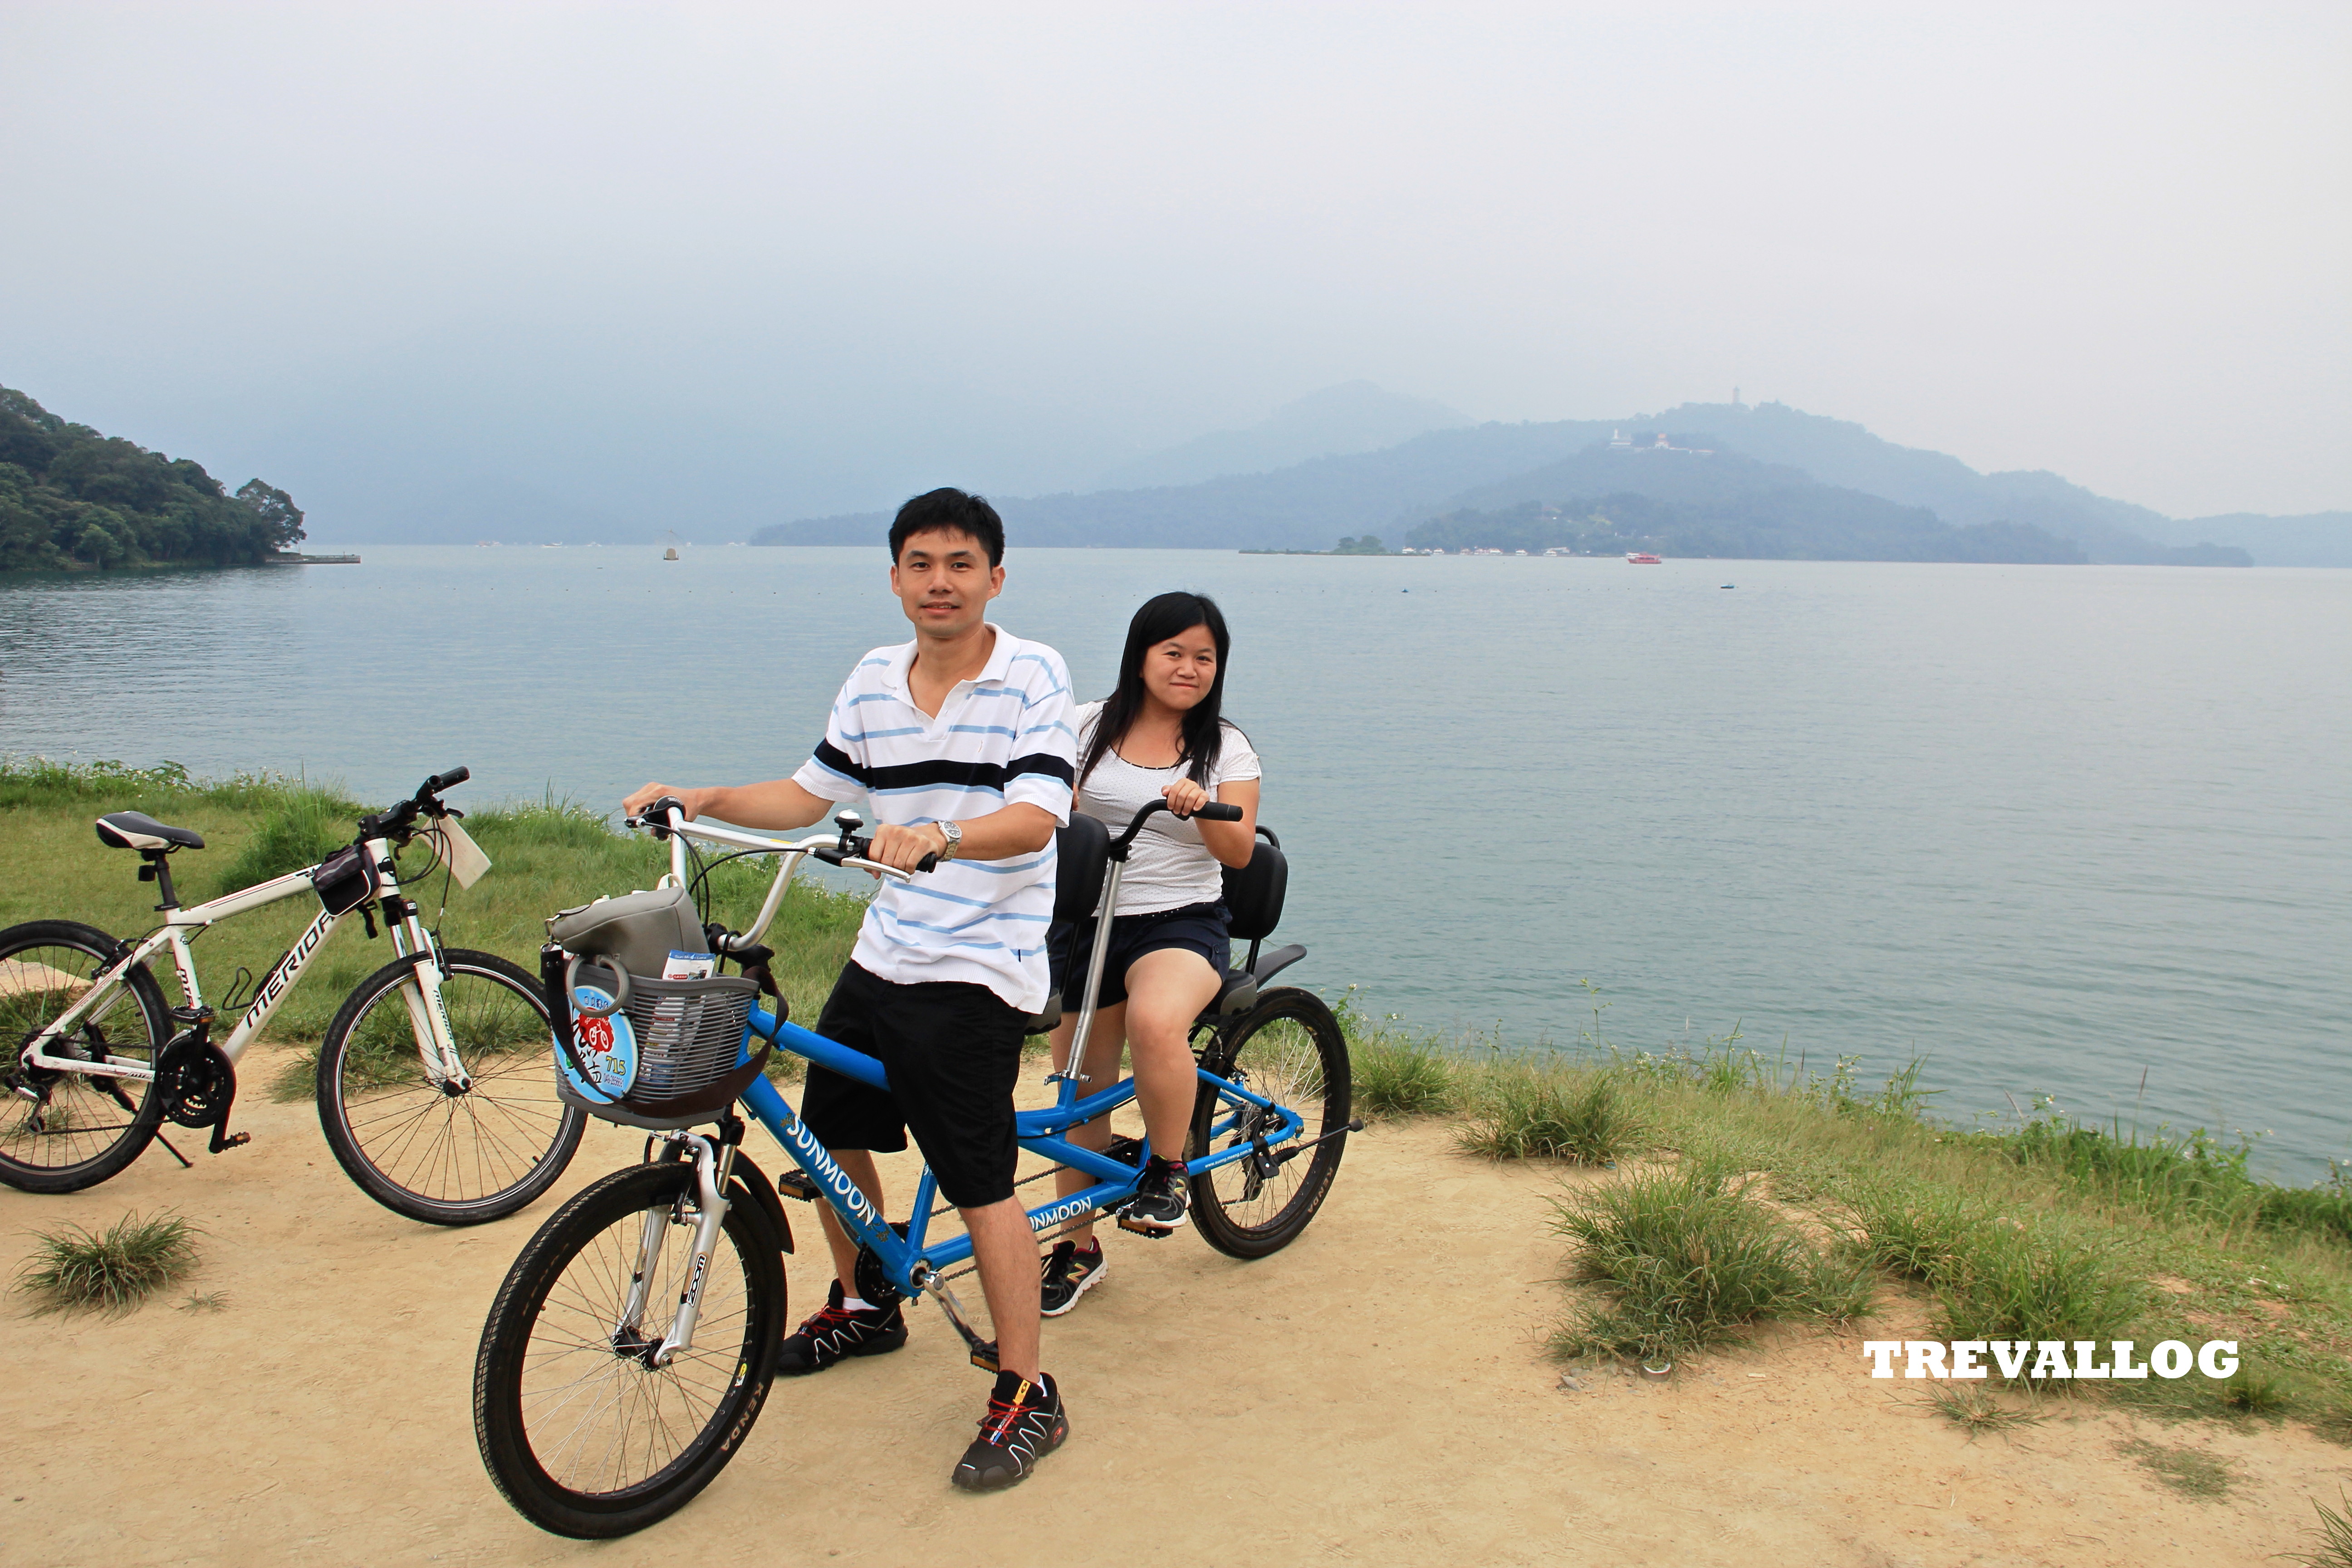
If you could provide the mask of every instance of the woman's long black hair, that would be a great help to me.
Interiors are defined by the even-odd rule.
[[[1104,756],[1110,753],[1142,711],[1146,694],[1140,668],[1148,651],[1196,626],[1206,626],[1214,644],[1217,665],[1212,686],[1202,700],[1182,716],[1180,763],[1189,763],[1189,777],[1205,786],[1220,755],[1222,736],[1221,705],[1230,640],[1226,624],[1216,604],[1204,595],[1172,591],[1146,601],[1130,622],[1115,690],[1105,702],[1081,760],[1077,780],[1081,785]]]

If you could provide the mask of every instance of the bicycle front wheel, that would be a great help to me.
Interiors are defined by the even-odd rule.
[[[160,1128],[164,1109],[152,1078],[153,1066],[169,1037],[171,1021],[163,993],[142,963],[48,1054],[146,1069],[143,1078],[24,1068],[19,1053],[37,1034],[86,995],[113,958],[115,941],[100,930],[72,922],[38,921],[0,931],[0,1182],[33,1194],[58,1194],[86,1189],[122,1171],[144,1151]]]
[[[699,1192],[691,1164],[633,1166],[597,1181],[567,1202],[530,1242],[504,1280],[484,1327],[474,1379],[477,1442],[492,1479],[513,1507],[542,1530],[577,1539],[605,1539],[642,1530],[682,1507],[715,1479],[752,1428],[772,1380],[786,1307],[786,1282],[775,1240],[745,1205],[730,1205],[719,1243],[707,1267],[694,1344],[663,1367],[653,1364],[694,1270]]]
[[[1234,1027],[1228,1040],[1213,1044],[1209,1065],[1228,1081],[1301,1114],[1305,1123],[1296,1144],[1338,1134],[1265,1173],[1248,1158],[1212,1170],[1192,1183],[1191,1212],[1204,1239],[1218,1251],[1244,1259],[1265,1257],[1292,1242],[1311,1220],[1329,1189],[1345,1145],[1351,1095],[1349,1058],[1343,1031],[1327,1005],[1309,991],[1281,987],[1266,994]],[[1272,1110],[1228,1100],[1204,1081],[1195,1109],[1191,1146],[1195,1156],[1246,1145],[1280,1121]],[[1277,1157],[1294,1144],[1271,1146]]]
[[[431,1224],[467,1225],[504,1217],[533,1202],[560,1176],[579,1144],[586,1117],[557,1096],[549,1009],[537,980],[517,965],[487,952],[449,948],[440,988],[458,1053],[471,1086],[453,1092],[425,1069],[429,1039],[415,967],[429,959],[397,961],[369,976],[344,1003],[329,1028],[318,1062],[317,1103],[326,1140],[344,1171],[371,1196],[399,1214]]]

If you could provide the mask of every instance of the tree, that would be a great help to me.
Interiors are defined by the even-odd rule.
[[[1341,539],[1332,553],[1349,555],[1381,555],[1389,552],[1378,536],[1368,534],[1360,538],[1351,536]]]
[[[271,549],[284,550],[306,538],[303,527],[304,514],[286,491],[268,485],[257,478],[249,480],[236,492],[237,500],[260,516],[268,531]]]

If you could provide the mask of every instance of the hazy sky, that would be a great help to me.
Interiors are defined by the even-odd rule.
[[[1013,492],[1080,484],[1110,465],[1354,376],[1497,419],[1612,416],[1693,399],[1776,398],[1990,468],[2042,468],[2174,514],[2352,508],[2352,6],[1104,5],[1055,7],[70,5],[0,5],[0,378],[77,419],[293,489],[329,536],[437,494],[714,506],[721,470],[749,521],[881,505],[943,479]]]

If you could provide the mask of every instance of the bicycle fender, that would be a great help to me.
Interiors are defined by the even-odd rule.
[[[770,1178],[738,1147],[728,1194],[730,1204],[748,1198],[753,1207],[764,1217],[783,1255],[793,1254],[794,1247],[790,1223]]]

